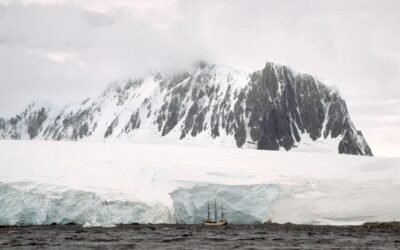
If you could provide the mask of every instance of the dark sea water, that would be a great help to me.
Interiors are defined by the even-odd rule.
[[[272,223],[259,225],[230,225],[217,227],[198,225],[169,225],[165,224],[151,225],[121,225],[111,228],[84,228],[78,225],[55,225],[18,227],[14,226],[0,226],[0,249],[333,249],[400,249],[400,225],[348,226],[319,226],[284,224],[276,224]]]

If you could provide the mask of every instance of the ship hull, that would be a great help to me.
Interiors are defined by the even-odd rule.
[[[203,223],[204,225],[217,226],[227,225],[228,223],[228,222],[224,220],[225,221],[204,221]]]

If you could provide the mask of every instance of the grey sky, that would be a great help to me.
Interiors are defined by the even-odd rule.
[[[150,70],[184,67],[198,59],[252,69],[261,69],[267,60],[286,64],[297,70],[315,75],[328,84],[337,86],[347,102],[351,117],[358,128],[362,130],[376,155],[400,157],[400,1],[335,0],[329,1],[299,0],[254,1],[250,0],[212,1],[145,0],[141,1],[73,0],[0,0],[0,116],[11,116],[24,109],[26,104],[37,98],[58,104],[77,101],[100,92],[109,82],[134,76]]]

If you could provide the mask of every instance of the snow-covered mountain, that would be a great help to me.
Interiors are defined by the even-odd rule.
[[[359,155],[373,155],[361,132],[356,129],[349,116],[345,102],[336,90],[328,87],[310,75],[297,73],[285,66],[268,62],[262,70],[253,72],[229,67],[200,63],[189,71],[177,73],[152,73],[140,78],[130,80],[123,84],[110,85],[98,98],[89,98],[80,103],[57,108],[36,102],[28,106],[25,111],[10,119],[0,119],[0,138],[5,139],[83,140],[121,140],[135,142],[164,142],[198,144],[211,144],[273,150],[298,150],[327,151]]]

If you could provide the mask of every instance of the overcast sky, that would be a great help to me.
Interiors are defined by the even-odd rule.
[[[374,153],[379,156],[400,156],[400,1],[335,0],[329,1],[299,0],[254,1],[250,0],[205,1],[151,0],[134,1],[130,0],[111,1],[107,0],[0,0],[0,116],[10,116],[22,111],[29,102],[37,99],[59,104],[77,101],[89,96],[95,96],[110,82],[134,76],[150,70],[177,68],[184,67],[201,58],[214,63],[224,64],[257,70],[262,68],[267,60],[286,64],[297,70],[317,76],[329,85],[336,85],[347,102],[351,117],[358,129],[362,130]]]

